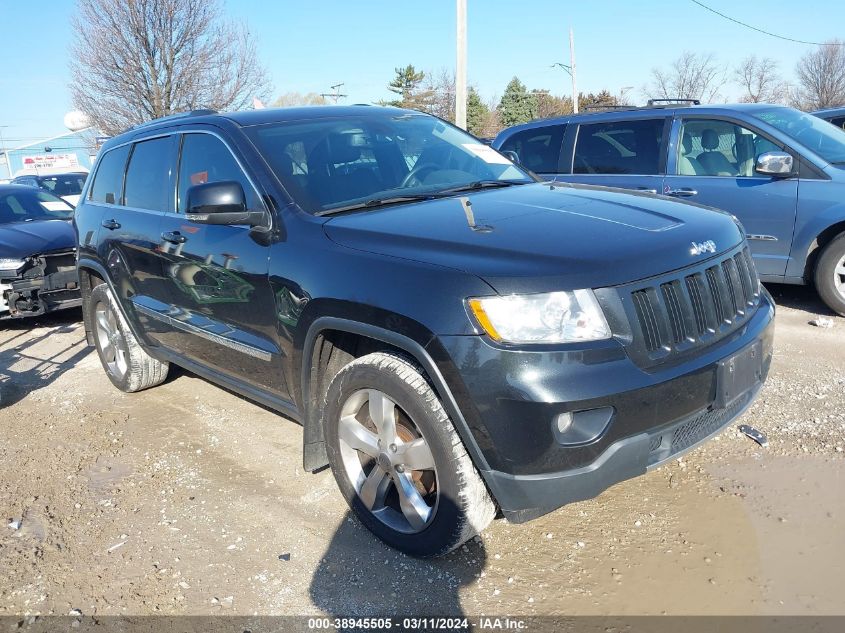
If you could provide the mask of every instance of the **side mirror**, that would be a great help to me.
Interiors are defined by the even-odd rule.
[[[225,225],[241,225],[258,226],[264,223],[265,213],[261,211],[249,211],[247,207],[244,192],[240,183],[233,181],[219,181],[221,182],[206,183],[190,187],[187,192],[187,218],[194,222],[202,224]]]
[[[508,158],[517,165],[521,165],[520,159],[518,153],[512,150],[508,150],[506,151],[502,151],[501,153]]]
[[[789,153],[778,151],[772,151],[760,154],[756,160],[755,171],[760,174],[784,177],[793,174],[793,158]]]

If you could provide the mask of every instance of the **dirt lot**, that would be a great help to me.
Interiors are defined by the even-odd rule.
[[[759,400],[743,419],[768,435],[769,448],[761,448],[733,428],[687,456],[641,478],[618,485],[595,500],[572,505],[523,526],[497,521],[479,539],[441,561],[425,562],[407,558],[379,544],[349,514],[328,471],[313,475],[301,472],[301,427],[183,371],[160,387],[135,395],[120,394],[105,378],[96,355],[86,347],[78,312],[0,327],[0,614],[65,614],[77,608],[87,615],[130,614],[375,614],[407,611],[450,614],[650,614],[673,613],[765,614],[845,613],[841,585],[845,566],[845,319],[836,318],[833,329],[820,329],[807,323],[824,309],[809,290],[772,287],[779,304],[774,370]]]

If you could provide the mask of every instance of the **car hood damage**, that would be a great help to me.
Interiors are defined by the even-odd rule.
[[[549,291],[555,289],[594,288],[619,285],[689,266],[736,246],[744,239],[741,230],[729,215],[698,205],[610,188],[581,185],[538,183],[350,214],[331,218],[323,227],[331,240],[351,248],[463,270],[482,278],[501,294]]]
[[[75,249],[75,235],[70,221],[55,219],[57,220],[41,220],[29,222],[19,222],[8,224],[0,224],[0,258],[21,259],[37,254]]]

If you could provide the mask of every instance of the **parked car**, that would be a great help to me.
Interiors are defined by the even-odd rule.
[[[87,172],[71,172],[69,173],[42,175],[22,175],[17,177],[12,180],[13,184],[18,184],[41,188],[46,191],[60,197],[73,206],[77,204],[84,183],[87,176]]]
[[[113,385],[129,393],[162,383],[172,362],[302,422],[305,470],[330,466],[342,493],[359,520],[386,543],[414,556],[438,556],[456,547],[491,522],[499,508],[509,521],[524,522],[647,471],[717,433],[750,405],[767,375],[771,358],[774,304],[757,279],[742,229],[731,216],[679,201],[588,186],[542,184],[489,146],[433,116],[392,108],[353,106],[187,114],[135,128],[105,143],[75,213],[85,328]]]
[[[822,299],[833,310],[845,316],[845,133],[813,116],[785,107],[762,104],[635,108],[537,121],[503,130],[492,144],[499,150],[516,152],[524,165],[546,178],[640,190],[690,200],[727,211],[738,217],[747,231],[755,263],[763,281],[793,284],[814,283]]]
[[[812,112],[812,114],[831,123],[839,128],[845,128],[845,106],[828,108]]]
[[[43,191],[20,185],[0,185],[0,319],[34,316],[61,309],[77,306],[81,303],[75,257],[76,239],[71,222],[73,207],[59,198]]]

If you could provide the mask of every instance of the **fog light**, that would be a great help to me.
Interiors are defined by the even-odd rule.
[[[555,423],[558,434],[565,434],[570,428],[572,424],[573,418],[571,412],[565,412],[555,417]]]
[[[574,412],[566,412],[556,415],[552,421],[552,430],[556,440],[560,444],[566,446],[585,444],[598,439],[610,425],[614,412],[613,407],[605,407]]]

